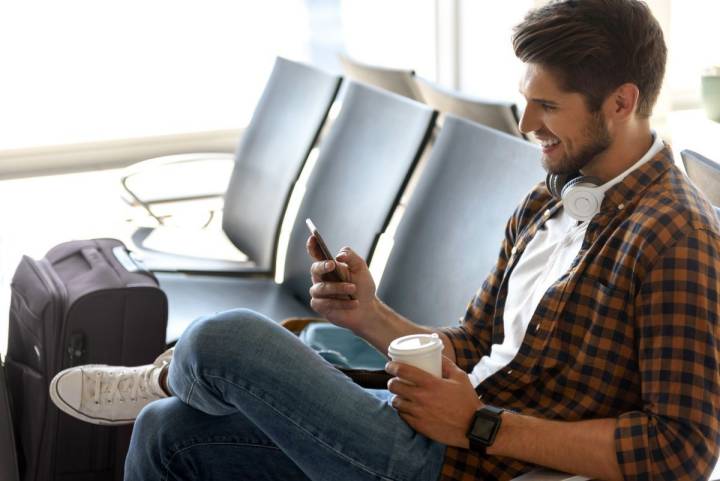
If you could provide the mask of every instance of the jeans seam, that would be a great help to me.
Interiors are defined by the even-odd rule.
[[[278,414],[294,425],[299,429],[309,435],[322,445],[350,464],[374,476],[386,481],[401,481],[400,479],[387,476],[377,473],[358,462],[351,457],[339,451],[322,440],[318,438],[311,432],[280,411],[273,405],[249,390],[245,387],[237,384],[221,376],[210,375],[206,374],[204,378],[218,379],[234,386],[263,403]]]
[[[167,481],[169,473],[169,467],[176,456],[190,449],[200,446],[209,446],[213,445],[220,446],[224,445],[235,446],[250,446],[258,448],[280,450],[276,446],[272,446],[247,442],[239,442],[235,443],[227,442],[198,442],[174,451],[168,458],[167,462],[163,463],[163,476],[161,481]]]
[[[190,404],[190,400],[195,388],[198,383],[198,380],[196,376],[192,373],[190,373],[191,382],[186,395],[186,400],[185,398],[184,402],[189,405]]]

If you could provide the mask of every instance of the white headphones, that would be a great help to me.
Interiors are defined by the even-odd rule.
[[[548,174],[546,180],[546,184],[551,194],[556,198],[562,201],[564,207],[569,215],[574,219],[580,221],[588,221],[599,212],[604,196],[605,192],[609,189],[610,185],[603,186],[601,181],[598,178],[589,176],[581,176],[578,174],[568,175]]]

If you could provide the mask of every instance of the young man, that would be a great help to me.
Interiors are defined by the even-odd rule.
[[[147,405],[138,416],[126,465],[126,479],[354,479],[428,480],[511,479],[536,464],[601,479],[706,479],[717,458],[719,391],[717,334],[720,305],[720,233],[712,209],[674,166],[669,149],[651,132],[648,120],[664,74],[666,51],[661,30],[645,4],[635,0],[571,0],[552,3],[530,13],[514,32],[514,48],[527,67],[519,86],[528,103],[519,128],[535,135],[543,145],[542,162],[552,176],[523,200],[508,223],[497,265],[471,302],[462,326],[438,330],[445,346],[442,380],[405,364],[388,363],[389,391],[367,391],[352,383],[278,325],[256,313],[238,309],[196,321],[180,339],[173,354],[150,366],[130,369],[86,366],[61,372],[50,385],[52,398],[64,411],[94,423],[130,422],[146,402],[130,403],[138,394],[151,400],[175,394]],[[398,315],[379,300],[365,261],[345,247],[334,262],[315,262],[312,267],[312,306],[324,317],[357,333],[383,352],[396,336],[430,331]],[[576,173],[589,197],[573,203],[574,193],[552,192]],[[352,283],[326,283],[319,276],[334,269],[347,270]],[[308,252],[319,260],[315,238],[308,239]],[[593,199],[599,199],[600,208],[582,212]],[[338,293],[353,293],[355,300],[338,300]]]

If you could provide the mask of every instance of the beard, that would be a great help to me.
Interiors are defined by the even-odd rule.
[[[609,148],[612,140],[603,114],[600,110],[599,112],[592,113],[587,124],[583,130],[584,137],[584,141],[577,152],[571,152],[567,154],[552,166],[544,156],[542,160],[543,167],[551,174],[566,175],[577,173],[599,155]]]

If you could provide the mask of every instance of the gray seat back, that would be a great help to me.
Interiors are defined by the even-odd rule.
[[[714,206],[720,206],[720,164],[691,150],[682,150],[681,156],[686,172],[691,181],[703,192]]]
[[[484,281],[497,259],[507,220],[524,196],[545,176],[537,146],[517,138],[453,116],[447,116],[427,164],[398,227],[393,248],[378,288],[378,296],[399,313],[420,324],[434,326],[453,324],[463,315],[468,301]]]
[[[308,179],[307,187],[290,235],[285,268],[285,283],[299,300],[309,302],[309,270],[311,262],[305,247],[309,233],[305,224],[305,218],[312,218],[334,255],[343,246],[351,246],[362,256],[369,257],[378,237],[385,229],[434,126],[435,112],[428,106],[376,88],[348,81],[341,109],[326,139],[322,143],[317,161]]]
[[[455,115],[515,136],[526,138],[520,131],[518,126],[519,117],[516,105],[511,102],[506,102],[476,98],[455,91],[451,91],[417,76],[415,80],[424,101],[429,105],[440,112]]]
[[[235,164],[225,196],[223,218],[223,229],[230,240],[259,267],[270,270],[274,269],[280,227],[292,189],[324,123],[326,117],[339,88],[341,78],[306,65],[278,58],[248,127],[236,152]]]
[[[339,59],[345,75],[359,82],[375,86],[417,101],[422,101],[422,98],[414,80],[415,74],[414,70],[404,69],[396,69],[370,65],[362,63],[343,55],[339,55]]]

